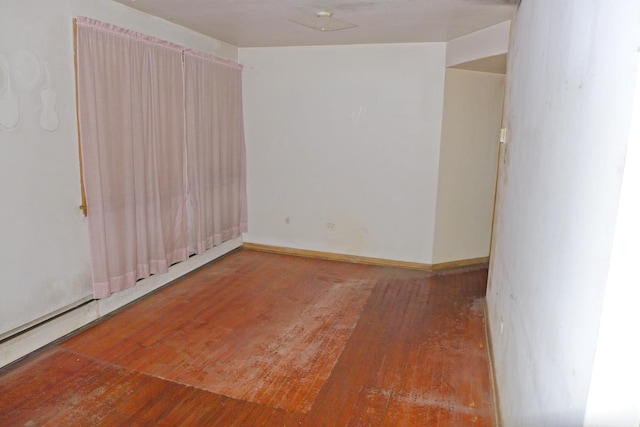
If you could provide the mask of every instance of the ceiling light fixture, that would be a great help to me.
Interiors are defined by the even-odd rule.
[[[289,21],[320,31],[334,31],[347,29],[357,27],[358,25],[347,22],[334,18],[333,17],[331,12],[327,11],[321,11],[316,13],[315,17],[307,17],[292,19]]]

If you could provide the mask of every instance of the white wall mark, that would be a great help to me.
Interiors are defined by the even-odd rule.
[[[35,88],[40,81],[41,77],[41,70],[40,63],[36,55],[30,50],[26,49],[22,49],[13,56],[13,69],[16,82],[28,89]]]
[[[11,80],[9,62],[6,56],[0,53],[0,125],[6,129],[12,129],[18,124],[20,116],[17,101],[11,87]]]
[[[42,107],[40,111],[40,127],[44,130],[51,132],[57,130],[59,126],[58,113],[57,115],[56,104],[57,94],[51,88],[51,80],[48,61],[44,62],[45,79],[46,85],[41,91],[40,96]]]

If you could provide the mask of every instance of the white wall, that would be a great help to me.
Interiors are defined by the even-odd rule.
[[[593,427],[605,426],[640,426],[640,341],[636,336],[637,327],[640,323],[640,311],[637,306],[640,299],[640,287],[638,283],[637,267],[640,250],[640,201],[637,196],[640,192],[640,69],[636,79],[635,97],[632,121],[632,128],[625,161],[622,185],[611,260],[603,304],[603,308],[585,419],[585,425]],[[640,62],[640,53],[635,58]]]
[[[240,62],[244,64],[243,83],[248,166],[249,231],[244,241],[263,244],[431,264],[434,227],[444,80],[445,44],[397,44],[323,47],[262,48],[240,49]]]
[[[32,51],[38,57],[41,76],[32,88],[18,79],[23,76],[11,69],[10,74],[13,92],[16,97],[21,118],[16,127],[9,130],[0,127],[0,193],[3,207],[0,214],[0,334],[84,297],[90,293],[91,275],[86,225],[81,213],[77,207],[80,203],[76,129],[70,6],[43,1],[14,2],[3,0],[0,7],[0,53],[6,56],[11,64],[26,50]],[[52,88],[57,94],[58,130],[49,133],[39,127],[40,93],[45,84],[42,65],[45,60],[50,63]],[[37,76],[38,68],[33,67],[34,73],[25,75]]]
[[[87,224],[78,207],[80,201],[73,59],[72,17],[77,15],[88,16],[233,60],[237,60],[237,49],[212,39],[107,0],[68,0],[60,1],[34,0],[22,1],[0,0],[0,52],[12,63],[18,61],[17,71],[11,66],[10,74],[21,117],[17,125],[9,129],[0,127],[0,192],[3,207],[0,214],[0,335],[91,295],[91,269],[88,251]],[[59,126],[55,131],[42,130],[39,124],[41,91],[45,86],[44,61],[49,63],[51,74],[51,88],[57,95],[56,104]],[[35,67],[29,67],[27,51],[33,52],[38,62]]]
[[[504,92],[505,75],[452,69],[446,69],[444,105],[440,152],[435,234],[433,250],[433,263],[439,263],[460,260],[488,257],[492,226],[499,140]]]
[[[640,4],[634,0],[616,1],[616,7],[602,0],[538,0],[521,2],[514,23],[508,73],[506,119],[509,135],[502,162],[488,295],[490,330],[502,417],[505,426],[565,426],[582,425],[585,415],[609,266],[629,125],[636,69],[638,17]],[[635,339],[631,327],[626,337]]]

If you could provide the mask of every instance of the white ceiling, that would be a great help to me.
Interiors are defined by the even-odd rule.
[[[238,47],[292,46],[383,43],[444,42],[511,19],[517,1],[511,0],[298,0],[113,0],[170,21]],[[318,11],[331,11],[335,18],[358,25],[358,27],[341,31],[321,32],[293,23],[289,19],[302,19],[315,16]]]

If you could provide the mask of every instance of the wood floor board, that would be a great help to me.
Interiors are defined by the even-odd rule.
[[[365,426],[491,426],[495,424],[482,307],[487,275],[486,269],[442,274],[241,250],[126,308],[93,327],[0,374],[0,426],[39,425],[110,426],[114,425],[273,426]]]

